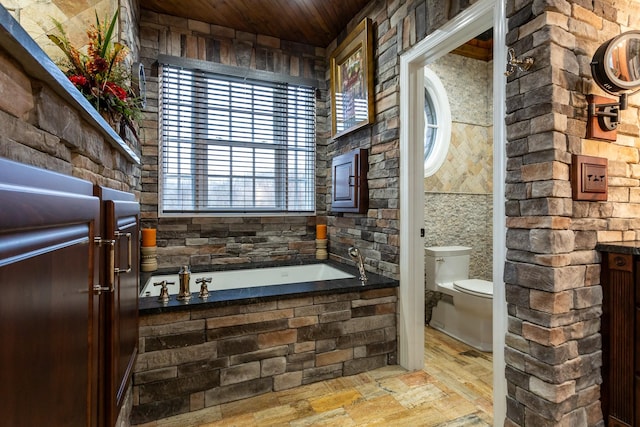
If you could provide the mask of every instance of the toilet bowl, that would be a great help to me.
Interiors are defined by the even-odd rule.
[[[469,278],[469,265],[471,248],[462,246],[425,247],[425,289],[440,292],[439,300],[431,313],[430,326],[435,328],[477,349],[487,352],[492,351],[492,312],[493,284],[489,281]]]

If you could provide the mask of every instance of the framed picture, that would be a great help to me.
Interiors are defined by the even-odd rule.
[[[358,25],[336,49],[331,56],[330,60],[331,76],[331,99],[332,137],[336,138],[374,122],[373,67],[372,23],[369,18],[362,20]]]

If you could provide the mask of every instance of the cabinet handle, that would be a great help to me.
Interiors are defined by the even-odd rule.
[[[128,273],[131,271],[132,263],[132,244],[131,233],[125,233],[115,232],[115,237],[118,239],[122,237],[126,237],[128,242],[128,265],[126,269],[121,269],[117,267],[114,268],[114,273],[117,274],[124,273]]]
[[[115,250],[115,240],[104,239],[100,237],[94,237],[94,243],[98,246],[108,246],[107,266],[107,270],[109,273],[109,282],[107,287],[102,287],[98,284],[93,286],[93,291],[95,295],[99,295],[103,292],[114,292],[115,288],[114,266]]]
[[[622,267],[626,265],[626,258],[621,256],[618,256],[614,257],[614,262],[617,267]]]
[[[94,295],[100,296],[102,292],[112,292],[114,291],[113,287],[103,287],[98,284],[97,284],[93,286],[93,289]]]

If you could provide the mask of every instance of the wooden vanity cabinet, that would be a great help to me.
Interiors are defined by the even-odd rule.
[[[601,328],[603,349],[603,356],[601,396],[602,408],[605,422],[608,427],[640,427],[640,256],[627,253],[605,252],[603,255],[601,283],[603,291],[603,311]]]
[[[0,420],[0,424],[10,426],[94,426],[98,425],[98,392],[99,378],[98,361],[99,299],[92,290],[99,283],[97,258],[93,242],[100,229],[100,200],[93,195],[93,185],[89,182],[0,159]]]
[[[127,390],[132,376],[135,362],[138,352],[138,326],[139,254],[139,222],[140,210],[133,194],[97,186],[94,193],[101,199],[101,215],[103,219],[102,238],[113,242],[113,259],[108,250],[103,250],[100,259],[102,283],[112,283],[113,291],[101,293],[100,307],[102,315],[101,330],[101,343],[104,349],[100,353],[100,370],[105,373],[104,386],[100,388],[101,418],[102,426],[114,426],[125,399]]]
[[[114,425],[133,371],[138,343],[138,242],[139,206],[131,194],[96,187],[90,182],[14,162],[0,158],[0,424],[10,426],[82,426],[101,427]],[[121,271],[110,276],[111,266]]]

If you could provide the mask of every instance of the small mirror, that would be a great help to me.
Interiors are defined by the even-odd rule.
[[[629,31],[611,39],[603,44],[596,50],[591,63],[591,70],[595,81],[602,89],[611,94],[617,95],[625,93],[631,93],[640,89],[640,31]]]

